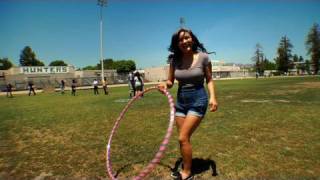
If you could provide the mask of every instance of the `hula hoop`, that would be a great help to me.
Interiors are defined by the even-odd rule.
[[[144,169],[135,177],[132,179],[139,180],[140,180],[147,176],[156,166],[160,161],[163,156],[168,144],[173,131],[175,109],[173,97],[171,95],[167,90],[163,90],[157,87],[152,87],[145,89],[143,92],[138,94],[130,100],[120,114],[115,123],[110,134],[108,142],[106,149],[107,149],[106,154],[106,168],[108,176],[112,179],[117,179],[114,175],[112,168],[110,157],[111,157],[111,151],[110,153],[111,147],[112,139],[118,127],[120,122],[127,111],[134,101],[138,99],[141,95],[152,90],[158,90],[168,98],[168,102],[170,107],[170,113],[169,126],[168,126],[166,134],[157,152],[154,157]]]

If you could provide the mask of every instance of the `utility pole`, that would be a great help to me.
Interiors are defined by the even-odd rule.
[[[184,17],[180,17],[180,21],[179,19],[180,23],[180,28],[185,28],[185,21]]]
[[[103,53],[103,17],[102,12],[104,11],[102,11],[104,6],[106,6],[107,2],[107,0],[98,0],[98,6],[100,6],[100,53],[101,69],[101,81],[104,81],[104,70]]]

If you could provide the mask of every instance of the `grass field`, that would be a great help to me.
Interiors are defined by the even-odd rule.
[[[320,82],[319,77],[301,77],[299,78],[276,78],[216,81],[217,98],[219,103],[219,110],[215,113],[208,113],[192,138],[194,162],[194,170],[197,179],[320,179]],[[34,96],[18,95],[13,98],[0,97],[0,179],[31,179],[35,178],[60,179],[106,179],[105,166],[105,148],[109,134],[114,122],[125,105],[128,97],[128,88],[124,87],[110,88],[111,92],[108,96],[102,95],[94,96],[93,91],[87,90],[79,91],[76,97],[71,96],[68,91],[64,96],[58,93],[44,93]],[[166,98],[158,92],[153,92],[148,94],[133,105],[122,121],[112,146],[112,159],[114,171],[118,172],[120,178],[130,177],[136,174],[152,158],[167,128],[169,107]],[[171,139],[166,155],[149,178],[162,179],[170,179],[170,172],[180,156],[177,140],[177,135],[175,131]],[[175,87],[169,91],[175,96],[177,88]],[[212,176],[216,170],[217,175]]]

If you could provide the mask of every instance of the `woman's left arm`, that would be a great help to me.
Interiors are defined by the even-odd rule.
[[[216,98],[215,92],[215,88],[214,81],[212,79],[212,66],[210,61],[206,67],[205,65],[205,74],[206,82],[208,87],[209,95],[210,99],[209,97],[209,103],[210,111],[213,112],[217,110],[218,108],[218,104]]]

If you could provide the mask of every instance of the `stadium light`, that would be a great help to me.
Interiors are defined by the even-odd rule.
[[[185,21],[184,17],[180,17],[179,21],[180,23],[180,28],[185,28]]]
[[[103,17],[102,12],[104,11],[102,11],[104,6],[106,6],[107,2],[107,0],[98,0],[98,6],[100,6],[100,53],[101,69],[101,81],[104,81],[104,70],[103,53],[103,29],[102,31],[103,27]]]

